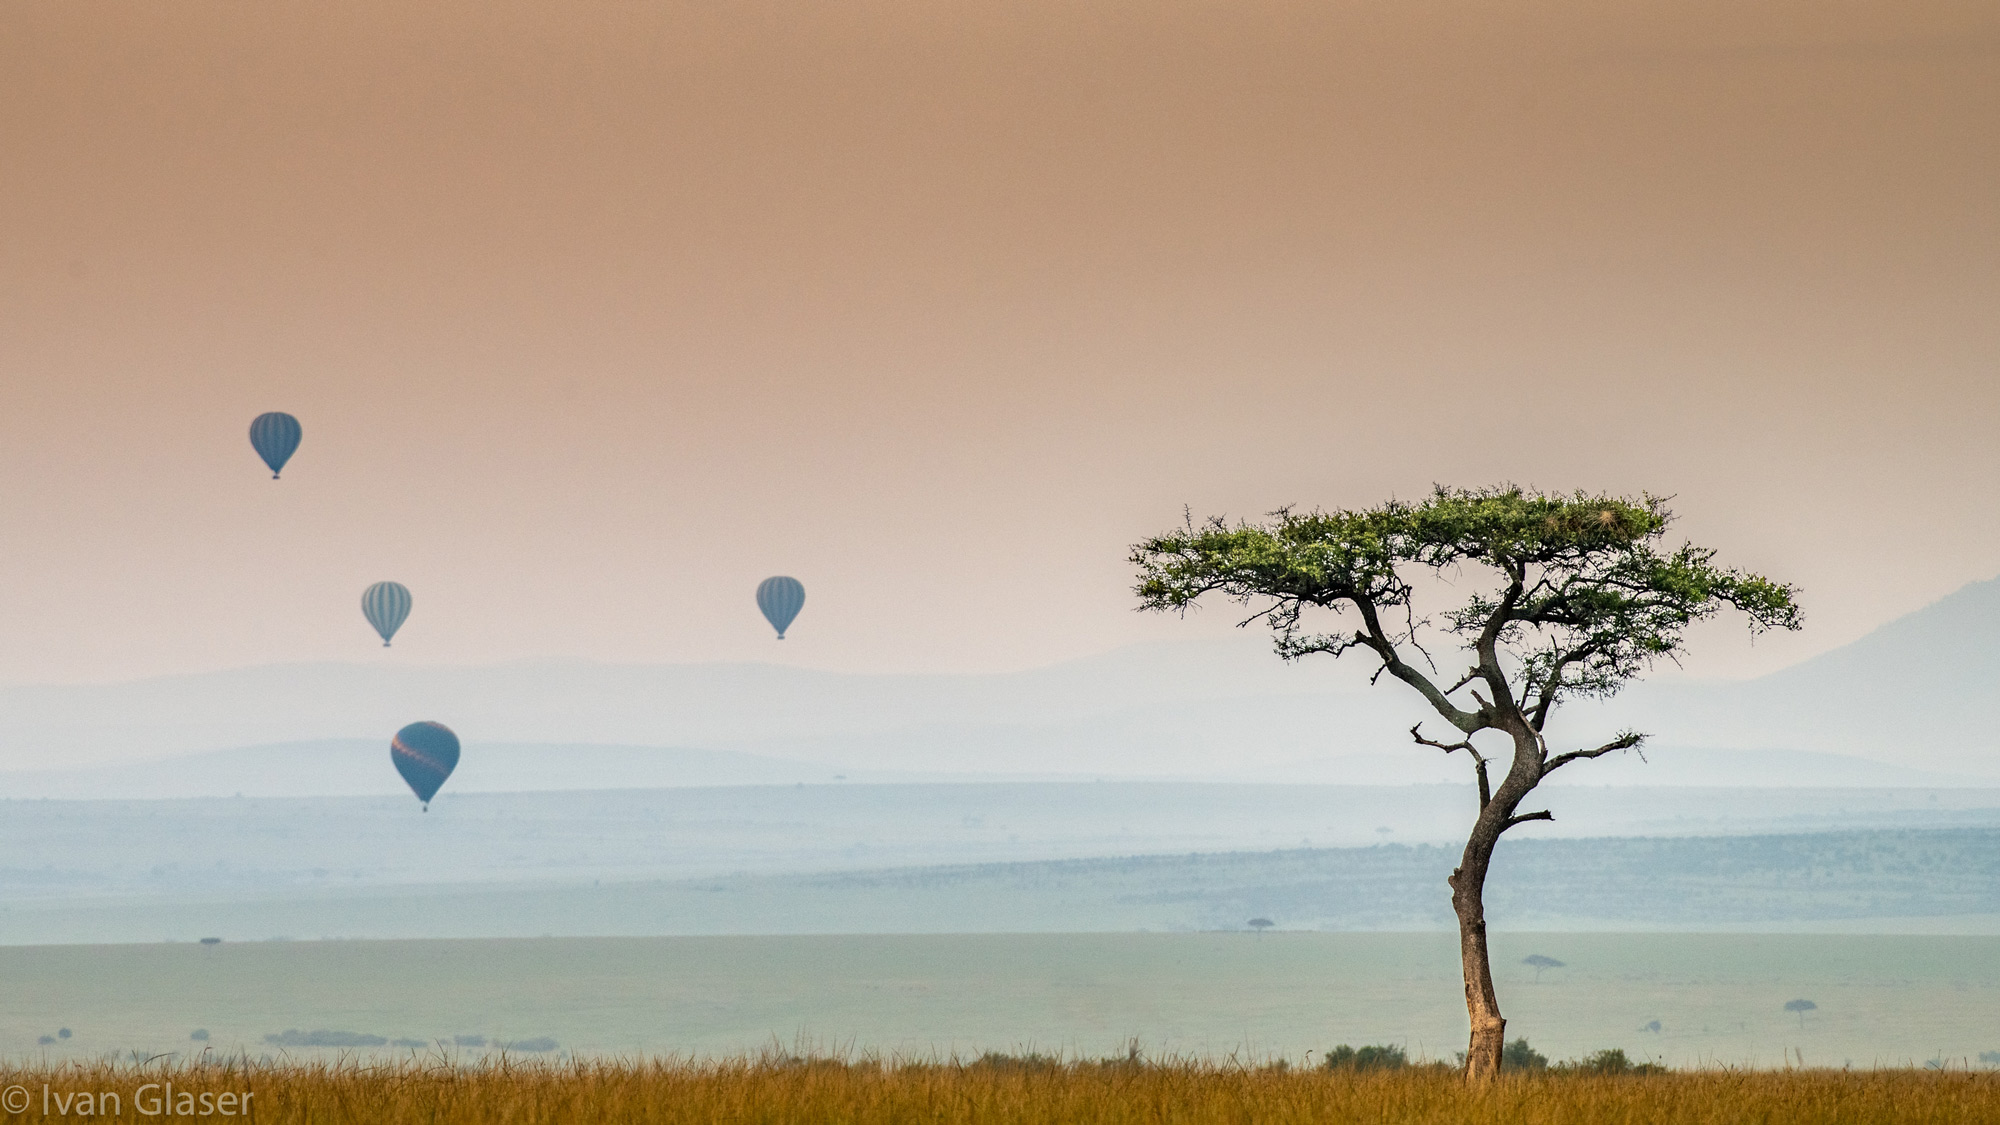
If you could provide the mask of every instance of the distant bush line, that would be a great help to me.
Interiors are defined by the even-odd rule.
[[[1632,1061],[1621,1048],[1604,1049],[1578,1059],[1552,1064],[1546,1056],[1532,1048],[1527,1038],[1518,1038],[1504,1045],[1501,1070],[1540,1072],[1562,1075],[1614,1076],[1665,1074],[1668,1068],[1657,1064]],[[1413,1066],[1456,1071],[1463,1066],[1464,1056],[1460,1053],[1455,1064],[1436,1062],[1412,1064],[1403,1047],[1395,1045],[1371,1045],[1358,1047],[1342,1044],[1325,1051],[1320,1068],[1331,1071],[1394,1071]]]
[[[434,1040],[407,1038],[392,1039],[378,1035],[348,1031],[318,1029],[310,1031],[288,1029],[282,1032],[264,1035],[264,1042],[274,1046],[289,1048],[321,1047],[342,1048],[363,1048],[389,1046],[401,1048],[426,1048],[444,1045],[475,1048],[491,1046],[504,1051],[542,1053],[558,1050],[559,1043],[551,1037],[539,1037],[509,1041],[491,1040],[479,1035],[460,1035]]]

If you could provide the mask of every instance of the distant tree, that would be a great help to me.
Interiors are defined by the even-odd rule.
[[[1657,1020],[1653,1020],[1640,1029],[1658,1035],[1663,1029],[1661,1021]]]
[[[1539,1070],[1548,1068],[1549,1061],[1546,1056],[1532,1048],[1524,1036],[1507,1044],[1503,1049],[1501,1063],[1502,1069],[1517,1070]]]
[[[1357,1048],[1342,1043],[1326,1052],[1322,1063],[1323,1069],[1364,1071],[1401,1069],[1408,1064],[1407,1055],[1402,1047],[1394,1045],[1370,1045]]]
[[[200,1042],[206,1042],[211,1038],[210,1033],[206,1028],[198,1028],[191,1032],[189,1037],[191,1041]]]
[[[57,1034],[60,1039],[66,1040],[72,1038],[72,1030],[66,1027],[59,1029]]]
[[[45,1034],[37,1037],[37,1044],[44,1046],[56,1044],[57,1040],[53,1037]]]
[[[1260,933],[1276,925],[1271,919],[1261,917],[1257,917],[1249,920],[1246,924],[1255,931]]]
[[[1531,967],[1535,970],[1535,979],[1538,983],[1541,974],[1544,970],[1565,967],[1565,962],[1537,953],[1524,958],[1522,963]]]
[[[1793,999],[1785,1003],[1784,1010],[1788,1012],[1797,1013],[1801,1029],[1803,1025],[1804,1014],[1809,1011],[1816,1010],[1817,1006],[1813,1001],[1802,999]]]
[[[1505,1039],[1487,948],[1483,890],[1496,845],[1504,831],[1527,821],[1553,819],[1549,811],[1520,812],[1521,804],[1548,775],[1565,765],[1641,746],[1644,736],[1630,730],[1599,746],[1554,752],[1542,735],[1552,712],[1569,697],[1608,697],[1656,663],[1679,656],[1687,627],[1731,607],[1746,613],[1752,632],[1801,624],[1792,587],[1714,564],[1712,551],[1689,544],[1662,549],[1672,516],[1662,499],[1540,493],[1514,488],[1438,489],[1420,503],[1391,502],[1360,511],[1279,511],[1263,524],[1193,523],[1140,542],[1131,551],[1142,609],[1183,612],[1210,593],[1256,608],[1243,625],[1261,621],[1272,627],[1281,658],[1359,653],[1412,690],[1458,734],[1455,741],[1436,741],[1411,728],[1416,743],[1470,759],[1480,804],[1459,865],[1448,880],[1458,921],[1470,1031],[1466,1076],[1476,1083],[1498,1073]],[[1470,658],[1470,669],[1449,683],[1423,648],[1432,627],[1455,639]],[[1505,740],[1511,756],[1497,789],[1489,781],[1489,755],[1472,740],[1487,731]],[[1417,613],[1419,591],[1460,597],[1435,618]],[[1311,633],[1307,613],[1354,614],[1337,632]]]

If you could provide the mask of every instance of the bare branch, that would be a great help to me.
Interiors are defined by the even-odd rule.
[[[1418,637],[1418,627],[1414,617],[1414,607],[1412,603],[1405,602],[1404,607],[1406,618],[1406,627],[1405,638],[1424,658],[1434,674],[1438,669],[1436,661],[1424,647]]]
[[[1488,769],[1488,759],[1480,753],[1468,739],[1448,745],[1420,735],[1420,723],[1413,726],[1410,732],[1414,740],[1419,744],[1441,749],[1448,753],[1463,749],[1473,758],[1480,799],[1480,810],[1484,810],[1491,801],[1491,791]]]
[[[1481,757],[1476,749],[1469,740],[1448,744],[1432,740],[1420,734],[1421,722],[1412,726],[1410,732],[1413,739],[1420,744],[1443,750],[1448,753],[1462,749],[1468,751],[1476,759]]]
[[[1636,748],[1642,745],[1647,736],[1642,733],[1627,731],[1612,741],[1594,749],[1569,752],[1552,759],[1544,768],[1544,775],[1572,761],[1597,758],[1616,751]]]
[[[1516,815],[1507,820],[1502,830],[1525,822],[1538,820],[1553,821],[1554,817],[1551,812],[1545,810],[1532,813]]]

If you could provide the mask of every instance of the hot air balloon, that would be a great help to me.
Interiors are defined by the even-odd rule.
[[[273,473],[273,480],[278,479],[283,467],[298,448],[302,437],[302,427],[294,416],[281,412],[271,412],[260,415],[252,422],[249,433],[252,446]]]
[[[384,647],[389,647],[391,639],[406,619],[412,607],[412,596],[409,590],[399,583],[391,581],[373,583],[364,593],[361,604],[365,617],[382,637]]]
[[[761,611],[777,632],[777,639],[783,640],[787,629],[802,608],[805,598],[804,586],[796,579],[785,576],[775,576],[762,581],[756,590],[756,601]]]
[[[398,772],[423,803],[425,812],[429,802],[453,771],[460,757],[460,742],[451,730],[437,722],[423,721],[407,725],[397,732],[391,742],[391,760]]]

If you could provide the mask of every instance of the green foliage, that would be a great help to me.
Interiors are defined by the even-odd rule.
[[[281,1047],[375,1047],[387,1045],[387,1037],[350,1031],[318,1029],[310,1031],[289,1028],[284,1032],[264,1035],[264,1042]]]
[[[1369,1045],[1356,1048],[1345,1044],[1341,1044],[1327,1051],[1322,1062],[1323,1069],[1361,1071],[1398,1070],[1408,1065],[1407,1055],[1403,1047],[1392,1045]]]
[[[1546,1056],[1532,1048],[1525,1037],[1520,1037],[1506,1044],[1502,1050],[1501,1064],[1502,1070],[1542,1070],[1548,1068],[1550,1062]]]
[[[1361,511],[1277,511],[1267,523],[1193,522],[1135,545],[1129,558],[1138,570],[1137,593],[1144,609],[1182,611],[1212,593],[1258,608],[1247,621],[1267,621],[1284,658],[1368,648],[1392,674],[1412,682],[1445,711],[1444,693],[1417,683],[1401,649],[1416,645],[1421,626],[1433,625],[1461,638],[1496,693],[1506,677],[1522,686],[1514,697],[1538,724],[1560,697],[1609,695],[1660,659],[1674,658],[1688,626],[1732,606],[1745,614],[1753,631],[1800,626],[1793,587],[1713,563],[1714,551],[1688,544],[1668,550],[1661,545],[1673,517],[1661,498],[1531,492],[1514,486],[1463,490],[1441,486],[1420,503],[1393,501]],[[1467,570],[1490,579],[1434,619],[1416,615],[1416,581],[1427,574],[1461,584]],[[1357,615],[1357,629],[1331,633],[1308,632],[1304,615],[1315,608]],[[1492,725],[1465,711],[1467,732]]]
[[[1630,1060],[1622,1048],[1607,1048],[1577,1060],[1556,1065],[1553,1069],[1559,1072],[1591,1076],[1648,1076],[1668,1073],[1668,1068],[1654,1063],[1636,1063]]]
[[[1060,1070],[1064,1064],[1060,1058],[1030,1051],[1019,1055],[1012,1055],[1001,1052],[988,1051],[972,1062],[971,1066],[1004,1071],[1049,1071]]]

